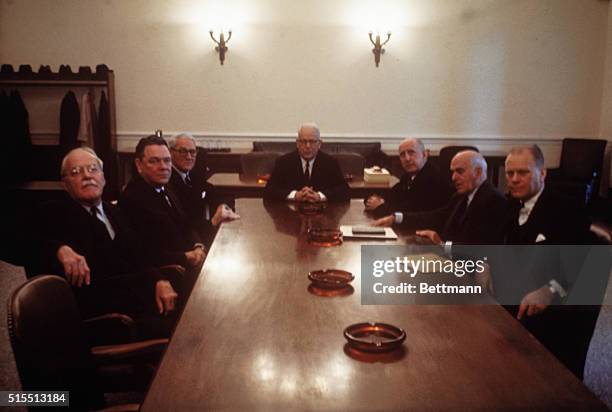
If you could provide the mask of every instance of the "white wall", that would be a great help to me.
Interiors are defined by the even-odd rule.
[[[605,67],[604,78],[602,90],[603,90],[600,129],[600,137],[608,140],[609,142],[612,141],[612,12],[608,11],[608,17],[607,34]],[[612,144],[609,143],[607,147],[605,161],[604,176],[609,176],[609,181],[612,182],[612,169],[611,165],[612,151]]]
[[[186,130],[238,143],[246,136],[292,136],[300,121],[316,120],[327,138],[384,137],[391,146],[403,135],[427,136],[435,144],[462,137],[501,151],[521,138],[550,144],[551,162],[557,161],[559,140],[566,136],[599,136],[600,128],[612,131],[612,118],[600,114],[610,112],[610,97],[601,108],[606,50],[610,52],[607,2],[596,0],[360,0],[248,0],[203,1],[119,0],[0,0],[0,61],[15,64],[51,64],[55,71],[60,64],[93,65],[104,62],[115,71],[118,131],[125,143],[161,127],[166,132]],[[41,114],[33,114],[33,131],[42,133],[57,130],[58,99],[50,91]],[[366,31],[377,24],[384,31],[388,25],[394,31],[379,68],[375,67]],[[223,25],[234,29],[225,65],[221,67],[206,29]]]

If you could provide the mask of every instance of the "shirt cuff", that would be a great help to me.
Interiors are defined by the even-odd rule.
[[[403,213],[401,212],[395,212],[394,215],[395,219],[395,223],[397,224],[401,224],[403,220]]]
[[[564,287],[555,280],[553,279],[549,281],[548,285],[549,289],[553,294],[556,293],[562,298],[565,298],[567,295],[567,291],[563,288]]]
[[[295,200],[295,197],[297,192],[296,190],[292,190],[288,195],[286,199],[289,200]]]
[[[327,197],[323,193],[319,191],[320,192],[316,192],[319,194],[321,202],[322,201],[327,201]]]

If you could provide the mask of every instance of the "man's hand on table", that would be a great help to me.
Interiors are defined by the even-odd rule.
[[[432,230],[420,230],[415,232],[416,235],[422,237],[428,238],[434,245],[441,245],[444,243],[439,235],[436,231]]]
[[[371,195],[366,199],[365,204],[365,210],[367,211],[371,211],[375,209],[379,206],[383,204],[385,202],[384,198],[383,198],[378,195]]]
[[[526,294],[521,301],[517,315],[517,319],[522,319],[524,315],[531,316],[541,313],[552,303],[554,296],[552,292],[550,291],[548,286],[544,286]]]
[[[196,267],[200,266],[203,262],[205,257],[206,257],[206,253],[202,245],[198,245],[191,250],[187,252],[185,252],[185,256],[187,260],[188,265],[192,267]]]
[[[212,226],[217,226],[221,223],[228,221],[232,221],[238,219],[240,219],[240,215],[234,212],[230,207],[225,204],[222,204],[218,206],[214,215],[211,219]]]
[[[395,223],[395,216],[393,215],[389,215],[387,216],[376,220],[371,223],[372,226],[386,227],[390,227],[391,226]]]
[[[322,201],[320,194],[312,189],[312,187],[305,186],[295,194],[295,200],[299,202],[306,202],[313,203]]]

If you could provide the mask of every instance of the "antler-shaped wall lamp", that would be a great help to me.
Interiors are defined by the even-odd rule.
[[[387,36],[386,40],[382,43],[381,42],[380,34],[377,33],[374,41],[372,37],[373,32],[371,30],[368,34],[371,42],[375,46],[372,50],[375,57],[375,63],[377,68],[379,66],[381,54],[384,54],[385,50],[383,47],[389,40],[391,35],[391,31],[387,32]]]
[[[228,50],[227,43],[231,39],[232,31],[228,29],[228,36],[226,40],[224,34],[224,33],[221,29],[219,36],[219,41],[216,40],[212,30],[208,31],[212,40],[218,45],[214,48],[219,54],[220,62],[223,66],[225,58],[225,54]]]

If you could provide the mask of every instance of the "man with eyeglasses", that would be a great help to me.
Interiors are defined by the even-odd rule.
[[[223,222],[237,219],[241,217],[233,211],[226,203],[222,202],[216,194],[213,185],[207,182],[204,170],[194,170],[196,163],[197,149],[195,140],[191,134],[181,133],[171,138],[168,142],[172,159],[172,173],[168,185],[182,203],[189,218],[207,244],[211,244],[216,228]]]
[[[305,123],[298,128],[297,150],[277,158],[273,171],[265,189],[264,198],[271,200],[287,200],[301,202],[345,201],[350,199],[349,188],[345,180],[340,167],[338,161],[329,155],[319,150],[321,146],[320,132],[318,126],[313,123]]]
[[[130,219],[141,238],[150,251],[150,255],[157,265],[177,264],[187,268],[190,275],[190,283],[194,282],[206,255],[205,248],[201,238],[192,226],[180,200],[172,190],[167,186],[170,179],[172,167],[172,160],[166,141],[160,137],[153,135],[140,139],[136,147],[135,164],[138,174],[132,177],[121,195],[119,202],[120,207]]]
[[[102,162],[90,148],[79,148],[71,151],[64,157],[61,166],[62,183],[68,195],[64,199],[46,203],[33,218],[32,233],[33,257],[27,266],[29,275],[48,273],[63,275],[72,286],[82,317],[88,318],[114,312],[125,313],[135,318],[143,337],[169,336],[173,326],[177,296],[175,289],[179,289],[181,279],[172,279],[170,273],[163,273],[153,267],[134,232],[121,212],[117,207],[101,200],[105,183]]]

